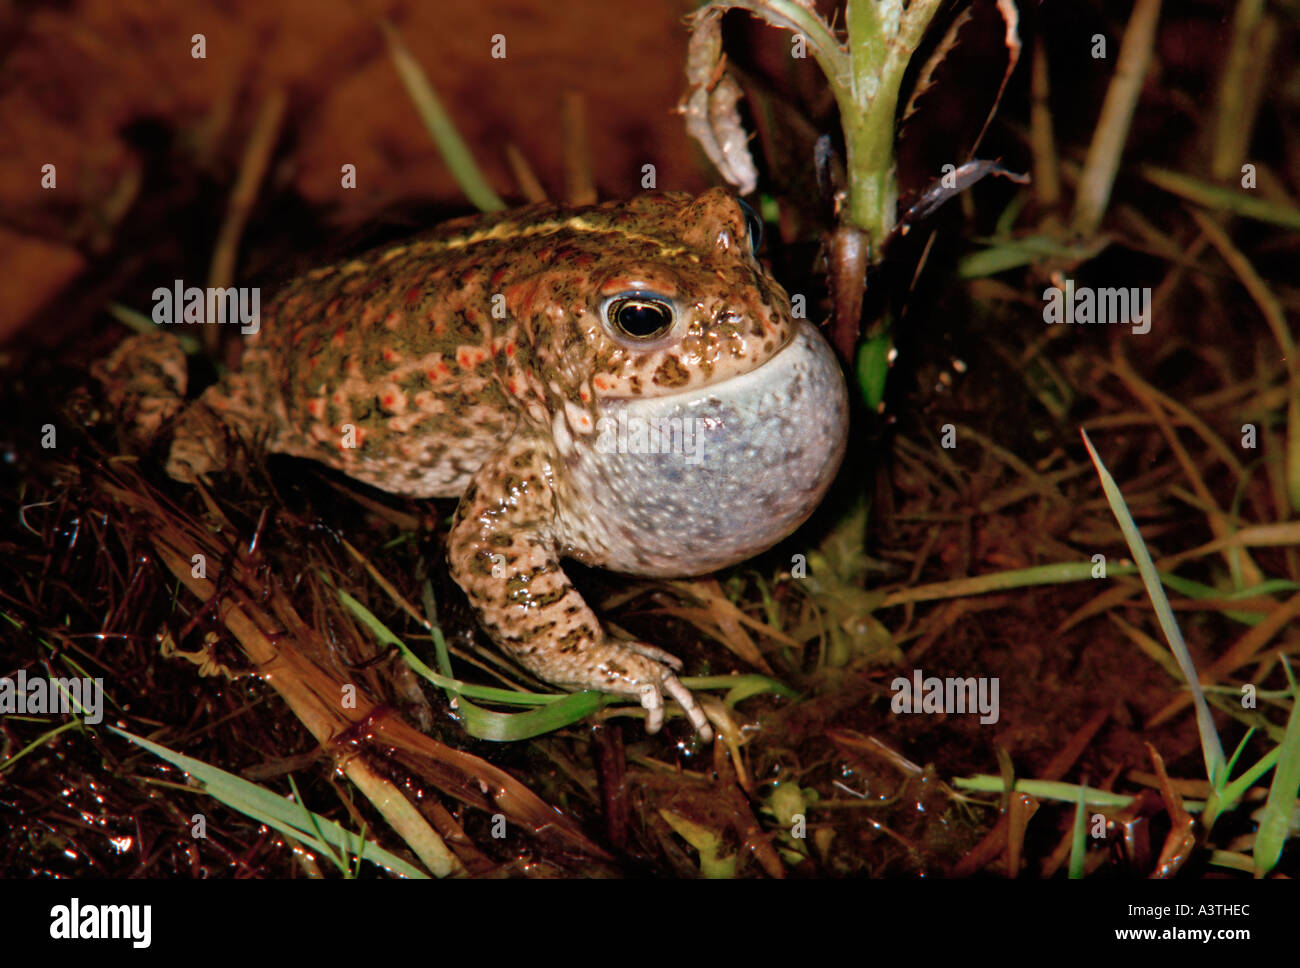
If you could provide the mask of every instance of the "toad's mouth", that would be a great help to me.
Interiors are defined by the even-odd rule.
[[[789,376],[785,372],[796,357],[813,352],[812,340],[824,341],[812,325],[802,320],[796,326],[789,339],[767,359],[750,369],[716,382],[653,395],[611,395],[598,398],[597,405],[602,414],[625,412],[639,416],[650,416],[662,411],[674,410],[685,402],[710,398],[723,398],[750,393],[757,387],[779,385]]]

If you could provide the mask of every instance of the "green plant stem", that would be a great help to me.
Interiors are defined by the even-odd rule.
[[[875,252],[895,227],[897,188],[894,160],[895,126],[899,92],[909,60],[939,6],[938,0],[916,0],[904,11],[897,11],[896,35],[889,35],[893,27],[883,15],[882,5],[873,0],[849,0],[846,9],[852,89],[831,83],[840,110],[848,156],[849,197],[846,220],[865,231]]]

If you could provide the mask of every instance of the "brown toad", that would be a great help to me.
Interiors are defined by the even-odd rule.
[[[541,205],[445,223],[424,236],[307,274],[289,283],[262,314],[260,331],[247,340],[240,367],[207,390],[179,419],[167,472],[186,481],[227,464],[226,430],[267,451],[312,458],[382,490],[417,497],[460,496],[448,546],[451,570],[495,643],[535,675],[569,689],[596,689],[639,698],[652,733],[662,722],[664,693],[676,698],[704,739],[712,734],[703,710],[674,674],[681,661],[654,646],[609,635],[561,569],[561,558],[645,576],[687,576],[713,571],[763,551],[795,529],[820,501],[843,456],[848,413],[844,379],[824,340],[808,322],[791,319],[789,297],[754,257],[756,219],[729,194],[717,188],[695,198],[673,192],[584,208]]]

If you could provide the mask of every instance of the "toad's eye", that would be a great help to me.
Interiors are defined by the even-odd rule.
[[[748,232],[751,252],[756,254],[762,241],[763,229],[763,224],[761,219],[754,209],[742,200],[737,198],[738,203],[744,215]]]
[[[641,341],[657,339],[669,331],[674,321],[674,312],[672,304],[666,300],[643,294],[628,294],[607,300],[604,310],[606,320],[617,334]]]

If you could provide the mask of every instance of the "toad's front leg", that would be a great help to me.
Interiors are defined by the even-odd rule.
[[[703,740],[712,740],[712,730],[698,702],[674,675],[681,661],[649,644],[610,637],[561,568],[548,442],[524,435],[508,443],[477,471],[462,497],[449,538],[449,560],[453,578],[462,587],[494,642],[523,666],[545,680],[570,689],[594,689],[635,697],[647,711],[647,731],[656,732],[662,724],[665,693],[678,701]]]

